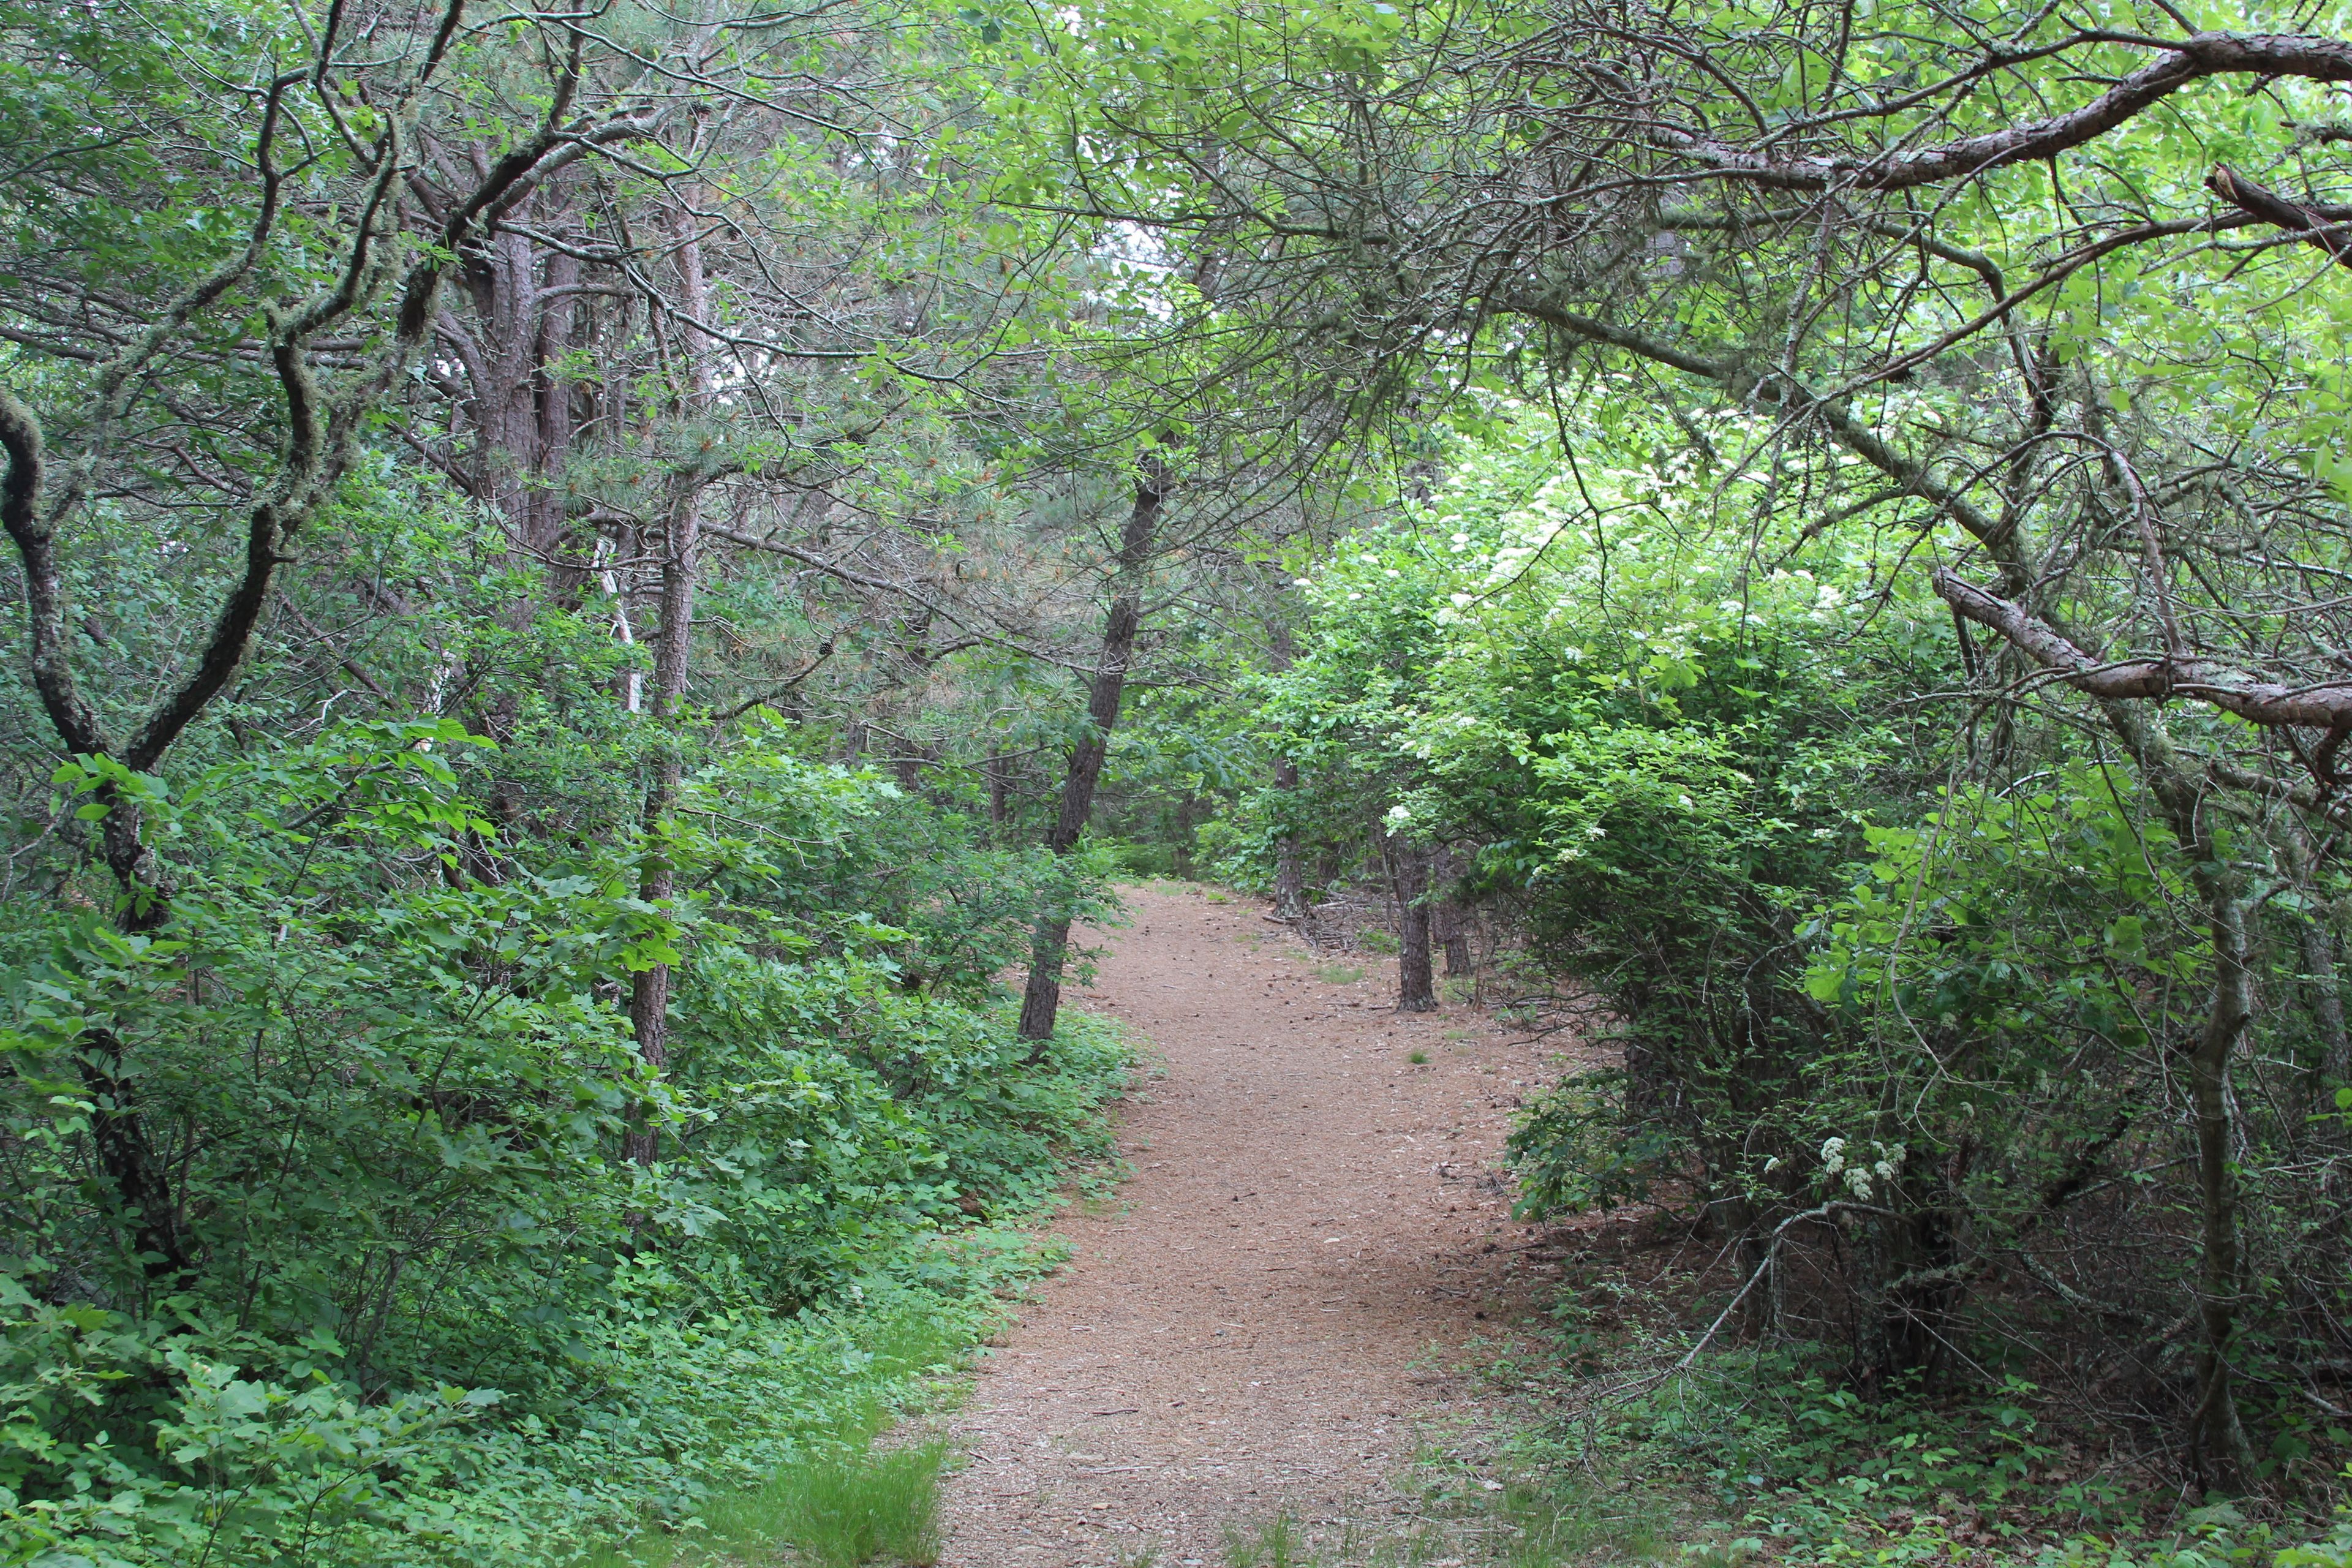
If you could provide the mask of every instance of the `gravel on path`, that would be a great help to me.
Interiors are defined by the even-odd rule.
[[[1093,1568],[1222,1564],[1224,1530],[1287,1513],[1312,1536],[1336,1531],[1343,1521],[1391,1522],[1410,1505],[1393,1485],[1428,1434],[1475,1430],[1475,1387],[1452,1367],[1527,1289],[1514,1250],[1529,1234],[1509,1219],[1510,1186],[1496,1166],[1517,1100],[1557,1073],[1557,1046],[1529,1046],[1464,1006],[1415,1016],[1393,1011],[1393,963],[1322,959],[1251,903],[1164,888],[1129,890],[1131,924],[1085,938],[1107,951],[1093,987],[1071,991],[1070,1003],[1124,1021],[1157,1067],[1124,1106],[1118,1147],[1135,1172],[1112,1199],[1073,1207],[1055,1227],[1075,1251],[982,1361],[974,1395],[955,1419],[954,1440],[968,1458],[945,1485],[943,1568]]]

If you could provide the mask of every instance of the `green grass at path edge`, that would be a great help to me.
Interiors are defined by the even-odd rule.
[[[803,1436],[793,1457],[760,1486],[712,1493],[697,1509],[690,1528],[669,1532],[652,1526],[629,1540],[601,1546],[582,1560],[584,1568],[702,1568],[706,1565],[792,1562],[814,1568],[851,1568],[883,1561],[923,1568],[936,1556],[939,1481],[949,1450],[940,1439],[877,1449],[876,1440],[901,1415],[932,1403],[940,1383],[960,1373],[987,1322],[943,1314],[904,1313],[879,1321],[877,1336],[861,1347],[870,1357],[859,1384],[825,1424]]]
[[[572,1560],[583,1568],[706,1568],[790,1563],[804,1568],[856,1568],[872,1563],[929,1568],[939,1550],[940,1480],[950,1460],[950,1446],[940,1437],[877,1447],[877,1442],[900,1418],[953,1403],[973,1352],[1009,1313],[1008,1290],[1059,1266],[1065,1251],[1039,1236],[1036,1228],[1073,1194],[1081,1205],[1101,1202],[1106,1187],[1131,1173],[1105,1137],[1098,1146],[1075,1150],[1058,1171],[1062,1187],[1039,1190],[1017,1211],[999,1215],[995,1223],[932,1240],[963,1251],[978,1241],[978,1257],[947,1264],[961,1286],[987,1286],[993,1306],[978,1312],[945,1295],[928,1311],[904,1304],[871,1319],[858,1347],[867,1358],[846,1398],[795,1438],[793,1455],[760,1486],[714,1490],[702,1499],[684,1529],[672,1529],[649,1517],[643,1530]],[[1085,1029],[1118,1043],[1125,1074],[1140,1070],[1142,1054],[1118,1020],[1082,1014]]]

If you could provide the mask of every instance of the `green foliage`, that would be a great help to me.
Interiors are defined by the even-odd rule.
[[[2195,870],[2131,763],[2067,725],[1939,716],[1916,696],[1968,679],[1948,617],[1890,567],[1886,541],[1812,533],[1777,500],[1772,473],[1721,456],[1755,447],[1746,415],[1684,416],[1681,427],[1619,406],[1589,416],[1571,458],[1553,428],[1519,418],[1463,450],[1454,476],[1410,522],[1347,538],[1299,588],[1313,611],[1295,665],[1257,679],[1272,747],[1300,761],[1303,784],[1267,828],[1413,839],[1470,863],[1450,896],[1483,900],[1508,919],[1542,984],[1594,1000],[1613,1060],[1531,1097],[1510,1142],[1523,1215],[1662,1201],[1734,1236],[1739,1279],[1759,1279],[1724,1337],[1763,1330],[1833,1348],[1801,1426],[1848,1449],[1880,1439],[1839,1426],[1916,1379],[1991,1391],[2075,1376],[2076,1354],[2124,1355],[2130,1340],[2183,1321],[2206,1201],[2193,1181],[2176,1054],[2204,1027],[2215,969]],[[2312,883],[2287,829],[2244,814],[2217,816],[2220,852],[2263,869],[2269,894],[2256,950],[2278,1054],[2239,1069],[2266,1086],[2263,1109],[2242,1098],[2243,1219],[2258,1279],[2234,1352],[2283,1384],[2332,1336],[2343,1271],[2314,1189],[2332,1118],[2305,1110],[2336,1059],[2303,939],[2336,907],[2333,878]],[[2262,1473],[2316,1479],[2347,1439],[2314,1405],[2284,1396],[2263,1403]],[[1935,1479],[1975,1497],[1999,1488],[1996,1468]],[[1950,1447],[1923,1428],[1902,1464]],[[1881,1492],[1901,1479],[1835,1462]]]
[[[820,1568],[853,1568],[882,1558],[918,1565],[935,1560],[938,1547],[938,1476],[944,1456],[943,1446],[935,1442],[905,1448],[831,1453],[789,1473],[776,1497],[777,1538],[789,1542]]]
[[[982,844],[967,818],[910,799],[872,774],[806,759],[797,726],[755,721],[697,742],[676,813],[642,820],[644,731],[613,720],[601,635],[556,609],[522,632],[490,622],[498,658],[580,673],[541,683],[496,745],[453,716],[277,726],[266,679],[241,706],[250,728],[198,734],[170,777],[132,774],[109,757],[68,758],[43,770],[29,850],[61,896],[10,899],[0,920],[0,1563],[551,1563],[603,1539],[700,1527],[705,1510],[778,1486],[983,1333],[1039,1256],[1021,1237],[971,1227],[977,1214],[1018,1215],[1106,1143],[1103,1108],[1125,1079],[1125,1047],[1081,1018],[1041,1053],[1015,1038],[996,986],[1041,902],[1110,918],[1100,857],[1054,858]],[[164,1278],[139,1252],[100,1137],[126,1102],[166,1142],[171,1202],[195,1268]],[[134,810],[173,869],[160,927],[126,932],[114,882],[77,850],[110,813]],[[628,1008],[634,978],[659,963],[676,972],[666,1063],[636,1051]],[[389,554],[450,549],[446,518],[425,511],[404,530],[363,511]],[[638,870],[656,847],[680,868],[677,897],[645,899]],[[632,1121],[651,1131],[654,1163],[622,1157]],[[385,637],[379,663],[394,669],[411,651]]]

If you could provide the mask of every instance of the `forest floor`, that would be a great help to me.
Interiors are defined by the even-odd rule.
[[[1429,1443],[1475,1457],[1486,1442],[1475,1363],[1483,1345],[1538,1301],[1542,1273],[1521,1256],[1533,1232],[1513,1224],[1500,1151],[1518,1097],[1558,1076],[1560,1042],[1530,1045],[1465,1005],[1417,1016],[1394,1012],[1393,962],[1321,956],[1250,902],[1164,884],[1129,891],[1131,924],[1085,938],[1105,951],[1094,985],[1071,990],[1070,1002],[1124,1021],[1146,1055],[1148,1075],[1123,1108],[1118,1149],[1134,1172],[1112,1197],[1074,1206],[1055,1227],[1074,1251],[983,1358],[972,1398],[953,1418],[953,1444],[969,1458],[945,1485],[943,1568],[1089,1568],[1223,1563],[1226,1532],[1286,1515],[1310,1541],[1394,1528],[1415,1507],[1406,1472]]]

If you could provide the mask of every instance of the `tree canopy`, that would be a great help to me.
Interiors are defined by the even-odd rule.
[[[1629,0],[773,6],[305,0],[0,2],[0,521],[7,532],[0,949],[0,1563],[548,1563],[696,1519],[979,1324],[1027,1256],[1003,1228],[1102,1147],[1126,1047],[1059,1004],[1076,929],[1115,917],[1120,877],[1183,873],[1260,892],[1303,934],[1397,952],[1400,1006],[1470,1003],[1607,1039],[1612,1064],[1529,1097],[1511,1148],[1528,1216],[1643,1204],[1720,1252],[1676,1335],[1612,1393],[1633,1400],[1741,1355],[1872,1403],[2028,1399],[2140,1499],[2179,1489],[2311,1521],[2352,1459],[2352,1037],[2341,994],[2352,689],[2351,16],[2170,5]],[[1646,1404],[1654,1455],[1732,1452]]]

